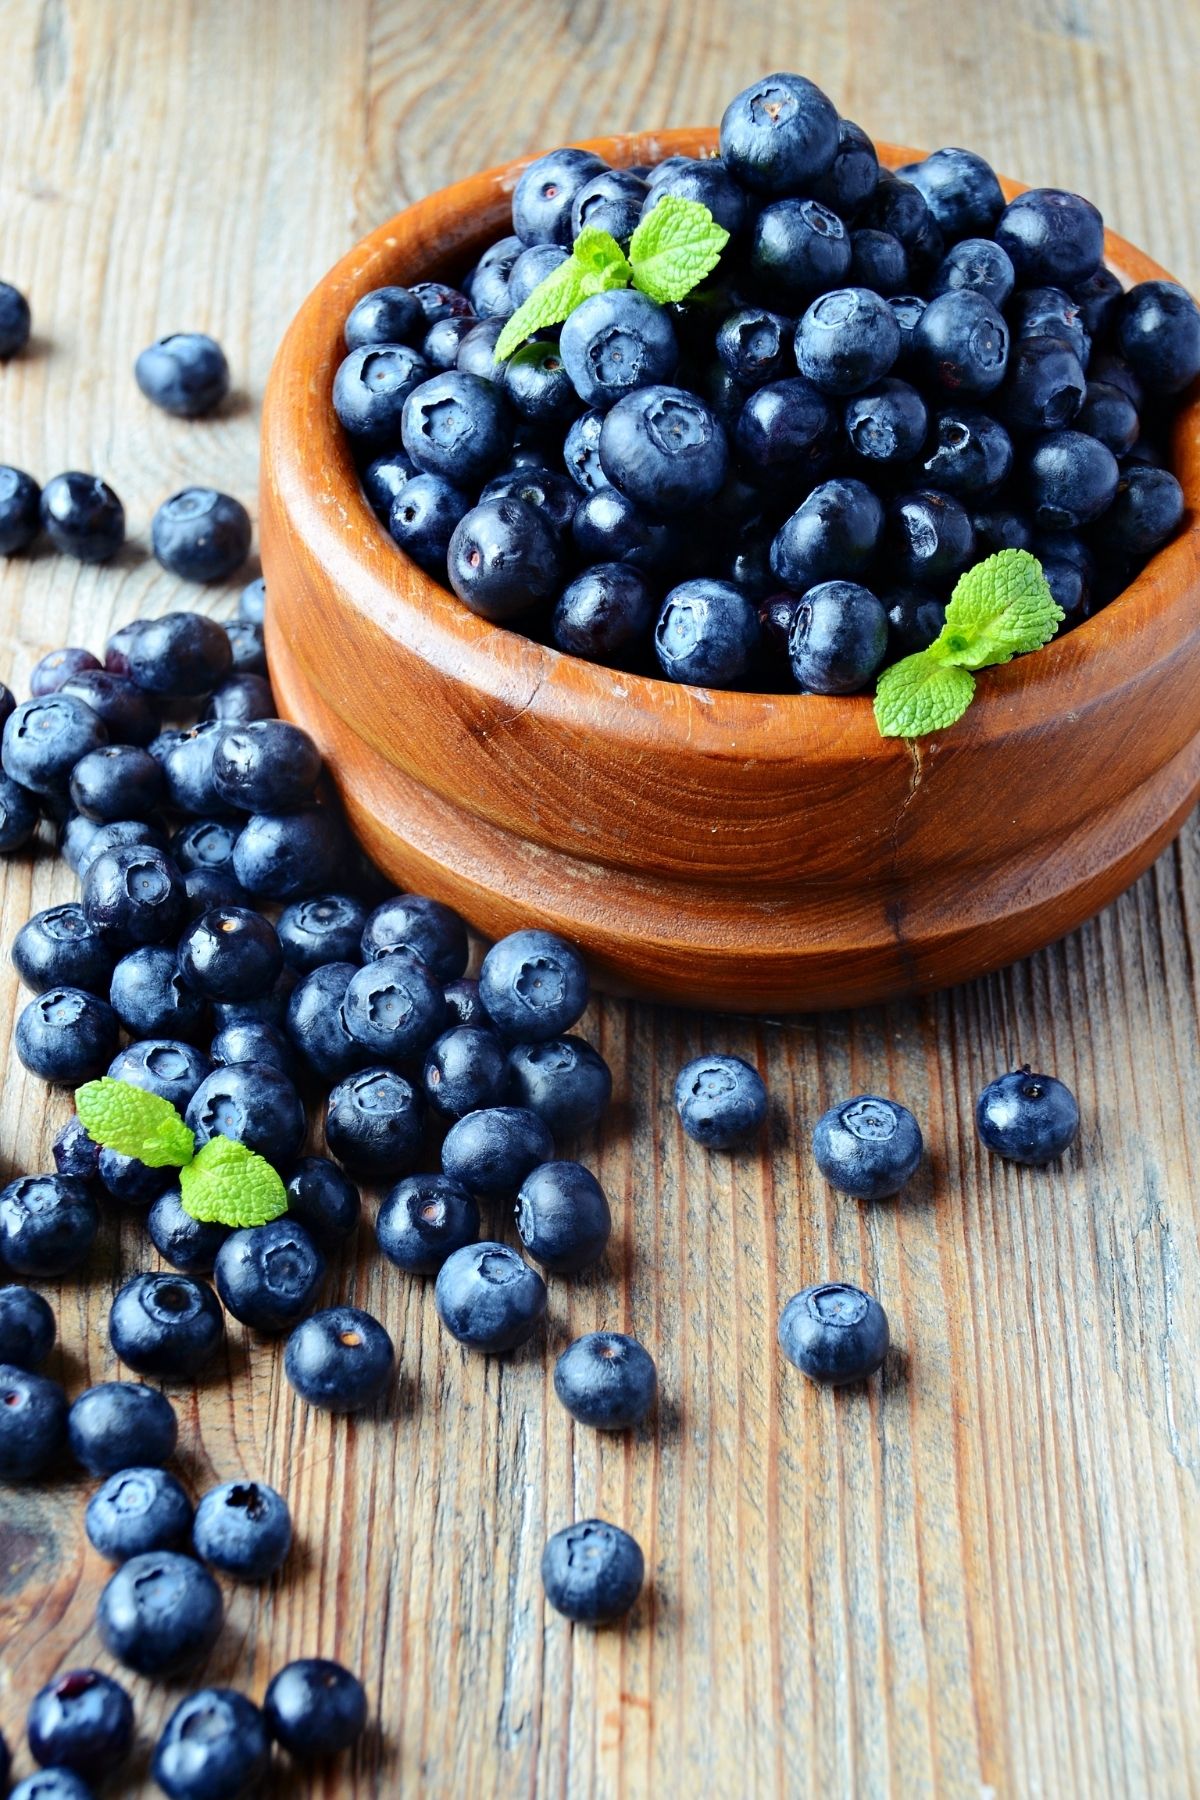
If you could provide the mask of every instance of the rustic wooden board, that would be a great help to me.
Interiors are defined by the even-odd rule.
[[[1191,1144],[1200,1097],[1194,934],[1200,927],[1200,834],[1193,823],[1131,894],[1065,943],[1001,976],[915,1006],[760,1025],[605,1002],[588,1022],[617,1073],[619,1101],[603,1143],[583,1146],[614,1199],[618,1227],[604,1272],[574,1287],[554,1283],[547,1344],[504,1363],[468,1359],[439,1332],[429,1295],[374,1256],[368,1230],[332,1285],[382,1315],[399,1344],[403,1379],[388,1415],[350,1428],[294,1404],[275,1349],[233,1333],[228,1357],[197,1395],[180,1395],[185,1474],[199,1486],[248,1471],[289,1492],[301,1541],[283,1583],[235,1593],[209,1676],[260,1693],[273,1667],[299,1653],[332,1653],[363,1670],[379,1725],[353,1765],[279,1793],[394,1795],[1187,1795],[1200,1791],[1195,1593],[1200,1592],[1197,1173]],[[816,0],[811,6],[695,4],[370,5],[367,0],[9,0],[0,20],[0,270],[33,296],[35,351],[0,373],[0,454],[45,475],[70,465],[104,472],[127,500],[133,541],[117,565],[96,572],[44,554],[0,568],[0,627],[13,686],[55,642],[99,643],[113,620],[178,604],[178,588],[146,554],[152,507],[183,479],[205,479],[254,500],[257,404],[275,342],[304,293],[347,244],[404,200],[538,144],[610,130],[714,119],[729,91],[771,65],[806,69],[877,135],[927,145],[968,140],[1015,177],[1082,186],[1121,232],[1197,284],[1200,225],[1183,141],[1200,69],[1200,16],[1191,0],[1020,0],[1002,13],[975,0]],[[82,1536],[83,1482],[0,1492],[0,1723],[13,1741],[32,1691],[60,1665],[99,1661],[91,1617],[103,1569]],[[932,1163],[900,1205],[838,1201],[812,1173],[805,1133],[828,1100],[866,1086],[904,1097],[926,1124]],[[772,1333],[783,1300],[807,1279],[861,1277],[887,1304],[897,1349],[868,1394],[818,1394],[780,1363]],[[573,1633],[543,1607],[536,1569],[546,1531],[591,1510],[625,1522],[645,1545],[650,1581],[627,1632]],[[658,1357],[664,1401],[656,1428],[616,1444],[572,1428],[547,1383],[550,1355],[599,1322],[635,1330]],[[1052,1067],[1077,1088],[1086,1126],[1064,1170],[1031,1176],[980,1158],[969,1111],[981,1082],[1016,1056]],[[679,1137],[668,1098],[674,1070],[703,1046],[756,1058],[775,1100],[763,1156],[708,1159]],[[187,427],[142,404],[129,373],[134,354],[160,329],[213,329],[238,371],[239,398],[218,421]],[[70,1387],[116,1373],[103,1322],[118,1277],[149,1260],[132,1221],[104,1235],[87,1281],[54,1291]],[[0,1174],[43,1166],[67,1105],[12,1065],[0,1097]],[[31,910],[72,893],[69,874],[44,854],[7,865],[0,897],[5,942]],[[174,1698],[135,1682],[144,1748]],[[7,1038],[19,996],[9,974],[0,983],[0,1034]]]

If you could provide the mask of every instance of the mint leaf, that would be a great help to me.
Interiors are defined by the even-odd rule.
[[[194,1135],[168,1100],[126,1082],[106,1077],[85,1084],[74,1094],[78,1114],[90,1137],[97,1143],[153,1167],[183,1167],[191,1162],[194,1152]]]
[[[932,648],[940,661],[973,669],[1006,662],[1016,655],[1040,648],[1051,639],[1065,615],[1056,604],[1039,562],[1029,551],[1008,548],[977,563],[960,577],[947,608],[945,626]]]
[[[505,324],[493,352],[495,361],[506,361],[521,344],[537,332],[563,322],[584,299],[609,289],[628,287],[632,273],[623,252],[611,235],[592,226],[580,232],[570,257],[545,278]]]
[[[940,731],[956,722],[966,710],[974,694],[974,677],[965,669],[938,660],[929,649],[906,657],[885,671],[878,681],[874,704],[875,717],[881,734],[886,737],[917,737]]]
[[[706,205],[674,195],[666,195],[642,218],[632,236],[629,255],[635,286],[660,304],[684,299],[715,267],[730,234],[714,220]]]
[[[240,1228],[262,1225],[282,1215],[287,1209],[287,1195],[281,1178],[270,1163],[238,1141],[215,1135],[197,1152],[193,1161],[181,1170],[180,1191],[183,1210],[198,1221]]]

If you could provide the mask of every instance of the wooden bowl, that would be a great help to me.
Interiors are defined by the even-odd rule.
[[[289,329],[272,371],[264,408],[261,513],[269,656],[281,711],[308,728],[325,752],[354,827],[372,857],[397,883],[447,900],[489,937],[537,922],[583,944],[602,986],[726,1010],[773,1011],[849,1006],[934,989],[998,968],[1074,928],[1133,882],[1177,831],[1200,789],[1200,592],[1195,501],[1200,472],[1195,396],[1180,411],[1174,457],[1191,508],[1185,529],[1112,605],[1045,650],[983,674],[972,709],[949,733],[911,745],[878,737],[870,699],[715,692],[619,673],[562,654],[477,618],[398,551],[367,505],[329,399],[346,315],[360,295],[384,283],[458,275],[505,228],[520,162],[457,183],[412,206],[364,239],[316,288]],[[679,130],[598,140],[592,147],[617,166],[710,148],[712,130]],[[1164,275],[1143,253],[1109,233],[1107,259],[1128,282]],[[883,159],[898,165],[919,153],[882,145]]]

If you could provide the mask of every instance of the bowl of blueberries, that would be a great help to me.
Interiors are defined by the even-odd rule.
[[[275,361],[264,413],[261,518],[272,673],[280,705],[324,750],[358,835],[389,876],[447,901],[493,938],[533,918],[584,946],[602,985],[721,1009],[770,1011],[859,1004],[934,989],[996,968],[1075,928],[1136,878],[1177,830],[1200,789],[1200,587],[1194,519],[1200,310],[1184,289],[1073,192],[1011,183],[959,146],[923,154],[873,142],[803,76],[775,72],[731,99],[718,128],[633,134],[551,151],[446,187],[380,226],[325,277],[295,318]],[[1016,554],[1034,571],[1056,624],[1032,645],[986,621],[996,653],[947,659],[988,570]],[[899,735],[885,735],[875,690],[909,664],[965,687],[971,706],[953,721],[920,698]]]

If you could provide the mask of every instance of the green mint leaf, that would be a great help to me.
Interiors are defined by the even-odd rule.
[[[629,286],[632,272],[622,251],[611,235],[592,226],[581,231],[575,242],[571,256],[542,281],[505,324],[493,352],[495,361],[506,361],[520,345],[539,331],[563,322],[584,299],[609,289]]]
[[[708,208],[699,202],[668,194],[640,221],[632,236],[629,255],[635,286],[658,303],[676,302],[685,298],[714,269],[730,234],[714,220]]]
[[[960,577],[946,611],[945,626],[932,648],[940,661],[974,669],[1006,662],[1016,655],[1039,649],[1051,639],[1065,614],[1056,604],[1039,562],[1029,551],[1008,548],[977,563]]]
[[[927,650],[906,657],[885,671],[879,679],[874,704],[875,717],[882,736],[911,738],[940,731],[955,723],[968,708],[974,693],[974,677],[965,669],[939,661]]]
[[[280,1176],[270,1163],[238,1141],[217,1135],[202,1146],[191,1163],[180,1172],[181,1206],[195,1220],[241,1228],[263,1225],[287,1211],[287,1194]]]
[[[173,1106],[165,1099],[126,1082],[106,1077],[85,1084],[74,1094],[78,1115],[90,1137],[97,1143],[153,1167],[184,1167],[192,1161],[195,1137]]]

